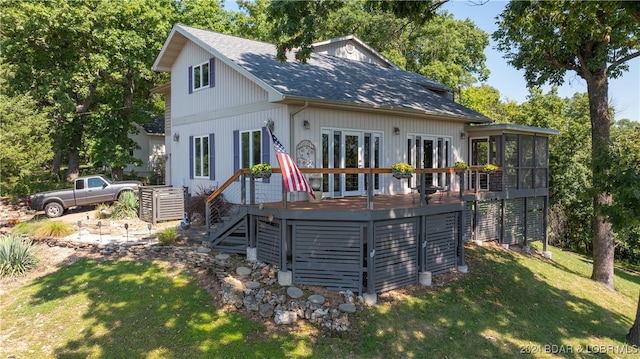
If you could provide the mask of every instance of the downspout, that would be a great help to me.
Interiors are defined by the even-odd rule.
[[[294,125],[294,119],[295,115],[296,115],[304,110],[309,107],[309,102],[305,101],[304,105],[298,110],[290,114],[290,140],[291,150],[293,153],[293,147]]]

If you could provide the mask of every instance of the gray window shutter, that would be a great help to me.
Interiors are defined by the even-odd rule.
[[[211,88],[215,87],[215,58],[210,58],[209,61],[209,87]]]
[[[262,159],[261,159],[263,163],[270,163],[270,147],[271,149],[270,143],[271,141],[269,133],[266,127],[262,127]],[[265,183],[269,183],[270,182],[270,178],[263,178],[263,182]]]
[[[214,134],[212,133],[210,134],[209,135],[209,179],[211,180],[215,180],[215,153],[214,138]]]
[[[193,67],[191,66],[189,66],[188,71],[188,83],[189,89],[188,87],[188,92],[190,95],[193,91]]]
[[[240,167],[240,141],[239,130],[234,130],[233,133],[233,163],[234,173],[238,171]]]
[[[194,179],[194,138],[193,136],[189,136],[189,171],[190,179]]]

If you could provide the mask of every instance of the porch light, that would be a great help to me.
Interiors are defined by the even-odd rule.
[[[465,132],[461,132],[460,135],[460,139],[464,140],[466,138],[466,134]]]
[[[393,130],[394,135],[400,135],[400,131],[399,127],[394,127]]]
[[[306,130],[310,129],[310,124],[308,120],[303,120],[303,128]]]
[[[176,142],[178,142],[180,137],[179,132],[178,134],[177,132],[173,134],[173,140]]]

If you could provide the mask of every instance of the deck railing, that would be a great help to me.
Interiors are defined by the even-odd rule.
[[[214,201],[222,194],[234,183],[240,179],[240,204],[247,204],[247,182],[249,185],[249,199],[248,203],[253,204],[256,202],[256,181],[261,180],[253,177],[249,168],[244,168],[237,171],[211,194],[207,199],[207,203]],[[361,174],[367,176],[367,183],[374,183],[374,175],[386,175],[394,173],[391,168],[300,168],[301,173],[306,174],[332,175],[339,174]],[[419,168],[414,171],[417,176],[417,186],[413,188],[423,194],[430,186],[426,184],[426,175],[431,174],[445,174],[448,176],[455,174],[460,175],[459,195],[461,199],[465,188],[465,170],[453,167],[445,168]],[[467,171],[475,173],[476,184],[474,185],[476,193],[479,187],[478,174],[484,171],[484,166],[471,166]],[[374,190],[373,186],[367,186],[367,209],[373,209]],[[283,207],[287,208],[287,194],[283,184],[282,189],[282,199]],[[272,168],[272,173],[277,175],[282,173],[280,168]],[[424,200],[424,196],[421,196],[421,204],[425,206]],[[446,183],[451,183],[451,179],[447,179]],[[449,185],[446,191],[451,190]]]

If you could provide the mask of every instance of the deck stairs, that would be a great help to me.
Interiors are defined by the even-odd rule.
[[[209,216],[209,221],[207,228],[207,235],[203,241],[203,245],[219,251],[245,254],[249,242],[247,206],[240,206],[222,216]]]

